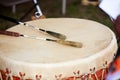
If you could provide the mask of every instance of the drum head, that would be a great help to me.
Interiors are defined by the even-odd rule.
[[[83,44],[82,48],[78,48],[69,46],[67,46],[53,42],[41,40],[32,39],[21,37],[14,37],[2,35],[0,35],[0,55],[4,56],[17,61],[21,61],[29,63],[54,63],[65,62],[80,59],[86,58],[90,56],[94,55],[103,50],[107,48],[105,47],[108,47],[113,37],[113,35],[109,29],[103,25],[99,23],[93,21],[80,19],[65,18],[61,18],[55,19],[50,18],[50,19],[37,20],[28,22],[27,23],[43,29],[52,31],[56,32],[61,33],[67,36],[67,40],[80,42]],[[13,27],[7,30],[17,32],[28,35],[32,36],[36,36],[44,38],[49,38],[56,39],[48,34],[34,29],[30,27],[26,27],[22,25],[17,25]]]

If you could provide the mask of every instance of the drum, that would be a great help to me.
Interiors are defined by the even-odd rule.
[[[105,75],[110,64],[114,58],[117,50],[117,44],[115,36],[113,32],[107,27],[106,26],[94,21],[82,19],[70,18],[47,18],[49,19],[44,19],[31,21],[27,22],[28,24],[36,26],[37,28],[41,28],[47,30],[57,32],[66,35],[66,40],[68,40],[82,43],[82,47],[80,48],[64,45],[54,42],[29,38],[23,37],[16,37],[4,35],[0,35],[0,80],[103,80],[105,79]],[[27,27],[23,25],[17,25],[7,30],[9,31],[20,32],[18,33],[45,38],[56,39],[58,39],[48,34],[30,27]]]

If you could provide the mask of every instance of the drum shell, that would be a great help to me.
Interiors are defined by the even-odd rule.
[[[14,60],[11,59],[3,55],[0,55],[0,64],[3,64],[0,67],[1,73],[3,80],[8,76],[9,77],[14,80],[20,79],[25,78],[23,79],[38,80],[38,79],[45,80],[55,80],[59,79],[63,80],[67,79],[74,80],[74,78],[78,79],[79,78],[84,78],[81,76],[90,76],[90,75],[94,77],[95,80],[95,74],[97,74],[98,78],[102,76],[102,73],[104,69],[105,71],[104,75],[106,73],[106,69],[107,69],[109,65],[112,61],[113,60],[117,50],[117,42],[114,33],[110,30],[109,30],[112,35],[112,40],[108,46],[104,49],[94,55],[90,56],[87,58],[77,59],[72,61],[68,61],[55,63],[48,63],[44,64],[40,63],[33,63],[25,62]],[[9,30],[11,30],[10,28]],[[98,56],[100,57],[97,57]],[[101,75],[98,75],[99,74]]]

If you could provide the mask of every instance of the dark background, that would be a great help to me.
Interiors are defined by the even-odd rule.
[[[61,12],[62,4],[62,0],[38,0],[38,2],[44,15],[47,17],[45,18],[52,18],[50,17],[55,18],[64,17],[75,18],[79,18],[93,20],[101,23],[109,27],[113,30],[112,23],[108,16],[101,10],[100,10],[98,6],[89,5],[87,6],[81,4],[81,1],[83,0],[65,0],[67,1],[66,14],[64,15],[62,15],[62,10]],[[29,2],[17,5],[16,8],[16,12],[14,15],[12,12],[12,7],[7,7],[0,5],[0,14],[1,14],[17,19],[19,19],[34,5],[32,1]],[[10,27],[16,25],[12,23],[11,22],[0,19],[0,30],[4,30]],[[36,10],[37,9],[35,9],[30,12],[30,13],[26,15],[22,21],[30,21],[32,16],[34,16],[34,14]]]

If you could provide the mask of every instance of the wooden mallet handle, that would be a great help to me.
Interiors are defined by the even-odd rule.
[[[20,34],[16,32],[8,31],[0,31],[0,34],[11,36],[18,37],[20,36]]]

